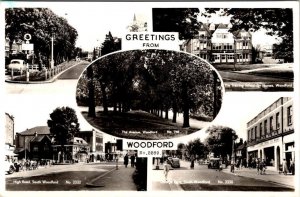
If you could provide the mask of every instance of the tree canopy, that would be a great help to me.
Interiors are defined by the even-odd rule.
[[[102,105],[104,113],[108,113],[108,107],[113,107],[113,111],[126,112],[133,110],[141,110],[161,116],[164,110],[167,119],[169,110],[172,110],[175,117],[172,121],[176,122],[176,114],[182,112],[184,115],[184,122],[183,127],[189,127],[189,118],[190,114],[199,115],[205,115],[212,118],[215,115],[214,110],[219,111],[221,104],[221,83],[214,83],[217,76],[212,68],[199,58],[182,53],[172,51],[158,50],[135,50],[133,51],[127,51],[110,55],[100,59],[92,65],[94,74],[95,92],[95,99],[96,103]],[[86,88],[87,78],[85,72],[77,87],[77,102],[87,100],[86,96],[88,96]]]
[[[194,35],[198,34],[198,31],[200,24],[197,19],[197,17],[199,13],[199,9],[197,8],[153,8],[152,14],[153,18],[153,31],[156,32],[178,32],[179,34],[179,39],[189,39],[194,37]]]
[[[58,107],[50,114],[50,118],[47,122],[48,126],[49,126],[51,135],[53,135],[54,138],[57,145],[58,144],[62,146],[62,147],[68,143],[80,129],[79,130],[79,125],[77,117],[75,110],[69,107]]]
[[[226,158],[227,156],[232,154],[232,149],[233,141],[235,141],[238,137],[235,131],[232,129],[228,127],[220,126],[212,126],[208,128],[206,132],[210,135],[205,139],[205,143],[209,151],[209,152],[214,153],[215,156],[221,156],[222,158]]]
[[[121,50],[121,40],[119,38],[113,37],[113,36],[109,30],[108,34],[106,34],[104,42],[102,43],[101,52],[101,56],[102,56],[115,51]]]
[[[76,56],[75,44],[78,34],[76,30],[70,25],[68,23],[66,19],[58,16],[49,9],[47,8],[9,8],[5,10],[5,36],[10,39],[10,46],[14,41],[23,40],[23,36],[27,33],[31,34],[32,38],[30,42],[34,44],[34,53],[37,58],[41,58],[47,65],[49,63],[51,47],[51,37],[54,36],[54,58],[56,63],[59,63],[65,59],[70,59]]]
[[[213,13],[220,11],[221,16],[231,16],[230,21],[232,25],[231,31],[236,31],[242,29],[253,31],[256,31],[262,28],[266,29],[268,35],[273,35],[277,36],[281,38],[281,42],[275,46],[279,49],[274,51],[275,58],[283,58],[289,61],[293,61],[293,10],[290,8],[226,8],[222,9],[218,8],[209,8],[202,14],[205,16],[209,16]]]
[[[193,156],[195,158],[206,158],[206,157],[208,153],[207,147],[206,147],[204,143],[201,142],[200,138],[196,138],[198,139],[195,139],[189,142],[188,143],[186,146],[187,152],[189,156]]]

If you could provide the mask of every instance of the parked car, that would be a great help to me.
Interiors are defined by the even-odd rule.
[[[170,166],[171,165],[172,168],[180,168],[180,159],[176,157],[172,158],[174,157],[168,157],[167,162]]]
[[[5,173],[6,171],[9,175],[10,174],[14,173],[16,169],[15,168],[14,164],[10,156],[9,155],[5,155],[5,160],[4,167]]]
[[[210,158],[209,161],[208,168],[211,169],[220,169],[220,158]]]
[[[12,69],[15,72],[20,72],[24,70],[26,70],[26,64],[24,60],[18,59],[12,59],[10,62],[9,66],[8,64],[8,70],[10,73]]]

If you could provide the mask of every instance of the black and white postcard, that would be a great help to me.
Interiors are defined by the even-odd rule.
[[[3,129],[0,139],[5,146],[3,151],[0,196],[50,196],[54,195],[77,196],[161,196],[170,195],[211,196],[222,195],[231,197],[245,195],[294,197],[299,195],[299,126],[299,1],[214,2],[65,2],[1,1],[0,36],[2,69],[1,69]]]

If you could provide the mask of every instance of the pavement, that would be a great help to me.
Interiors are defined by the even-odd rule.
[[[58,77],[68,70],[74,67],[83,62],[84,61],[80,61],[78,62],[74,62],[74,65],[71,66],[57,74],[50,79],[42,81],[17,81],[11,80],[11,76],[7,75],[5,77],[5,82],[11,83],[26,84],[39,84],[48,83],[52,83],[57,80]]]
[[[134,191],[138,190],[133,180],[132,176],[135,170],[135,168],[129,167],[125,168],[125,167],[126,166],[122,165],[118,167],[118,169],[115,168],[97,177],[90,181],[85,185],[90,188],[96,187],[94,188],[103,187],[104,187],[106,191]]]
[[[294,189],[295,187],[295,176],[293,175],[287,174],[289,175],[280,174],[276,171],[266,170],[266,173],[262,175],[258,174],[256,169],[246,168],[239,169],[235,169],[235,172],[233,173],[230,172],[230,168],[229,167],[227,168],[222,170],[223,172],[233,174],[237,176],[245,177],[254,179],[261,180],[274,183],[287,187]]]
[[[200,177],[197,178],[197,173],[200,172],[199,176],[204,176],[203,165],[199,165],[195,162],[194,173],[189,176],[185,178],[179,177],[183,173],[179,173],[188,170],[190,171],[189,162],[183,161],[181,159],[181,168],[175,169],[171,169],[169,173],[169,178],[166,182],[162,170],[163,169],[161,163],[159,166],[159,170],[156,170],[156,163],[152,167],[152,189],[155,191],[181,191],[184,189],[180,187],[180,182],[190,182],[202,180],[202,181],[207,180]],[[243,177],[248,178],[259,181],[264,181],[268,183],[273,184],[284,187],[295,189],[295,176],[291,175],[286,175],[280,174],[276,171],[266,170],[266,174],[262,175],[257,175],[256,169],[243,168],[235,171],[234,173],[230,173],[230,169],[229,167],[222,170],[222,172],[235,175],[239,181],[238,177]],[[211,184],[215,184],[216,180],[211,180],[216,178],[212,173],[210,179],[207,179],[211,181],[210,185]],[[222,180],[221,173],[217,178],[218,179]],[[244,186],[248,182],[243,182]],[[205,170],[205,173],[211,173],[209,172]],[[251,179],[250,182],[254,182]]]
[[[91,190],[101,190],[101,186],[106,191],[136,191],[137,188],[133,180],[132,176],[136,168],[129,167],[125,168],[125,166],[119,160],[118,169],[114,162],[89,163],[82,163],[59,165],[54,165],[45,167],[40,166],[39,168],[35,170],[15,172],[15,173],[9,175],[5,175],[6,178],[24,178],[33,177],[62,172],[71,171],[78,171],[90,169],[90,170],[95,172],[97,171],[101,171],[100,175],[88,181],[85,186]],[[103,169],[95,168],[97,163],[100,166],[107,166],[111,167],[108,169]]]

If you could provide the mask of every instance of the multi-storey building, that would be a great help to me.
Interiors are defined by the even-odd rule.
[[[269,169],[274,170],[279,170],[279,166],[283,163],[284,158],[289,166],[291,161],[295,162],[295,157],[294,146],[295,140],[293,120],[293,102],[292,98],[286,97],[281,97],[247,123],[247,136],[248,140],[247,151],[247,156],[248,162],[257,158],[264,159]]]
[[[47,126],[38,126],[32,128],[16,134],[15,142],[16,146],[16,150],[15,151],[18,155],[19,159],[34,159],[32,160],[48,159],[59,160],[60,145],[55,143],[52,136],[50,134],[50,128]],[[65,156],[64,160],[72,160],[85,161],[90,155],[94,154],[93,158],[98,154],[104,154],[103,139],[103,134],[95,130],[91,131],[81,131],[76,134],[69,143],[65,145],[65,151],[69,153],[69,154]]]
[[[248,31],[242,30],[236,31],[232,33],[229,30],[229,25],[225,24],[213,24],[203,23],[200,28],[197,35],[192,39],[187,40],[183,42],[181,46],[181,50],[191,53],[200,57],[210,62],[215,64],[220,63],[224,64],[239,63],[250,63],[252,60],[252,36]]]
[[[6,122],[5,123],[5,144],[12,146],[14,145],[14,117],[7,113],[5,113]]]

